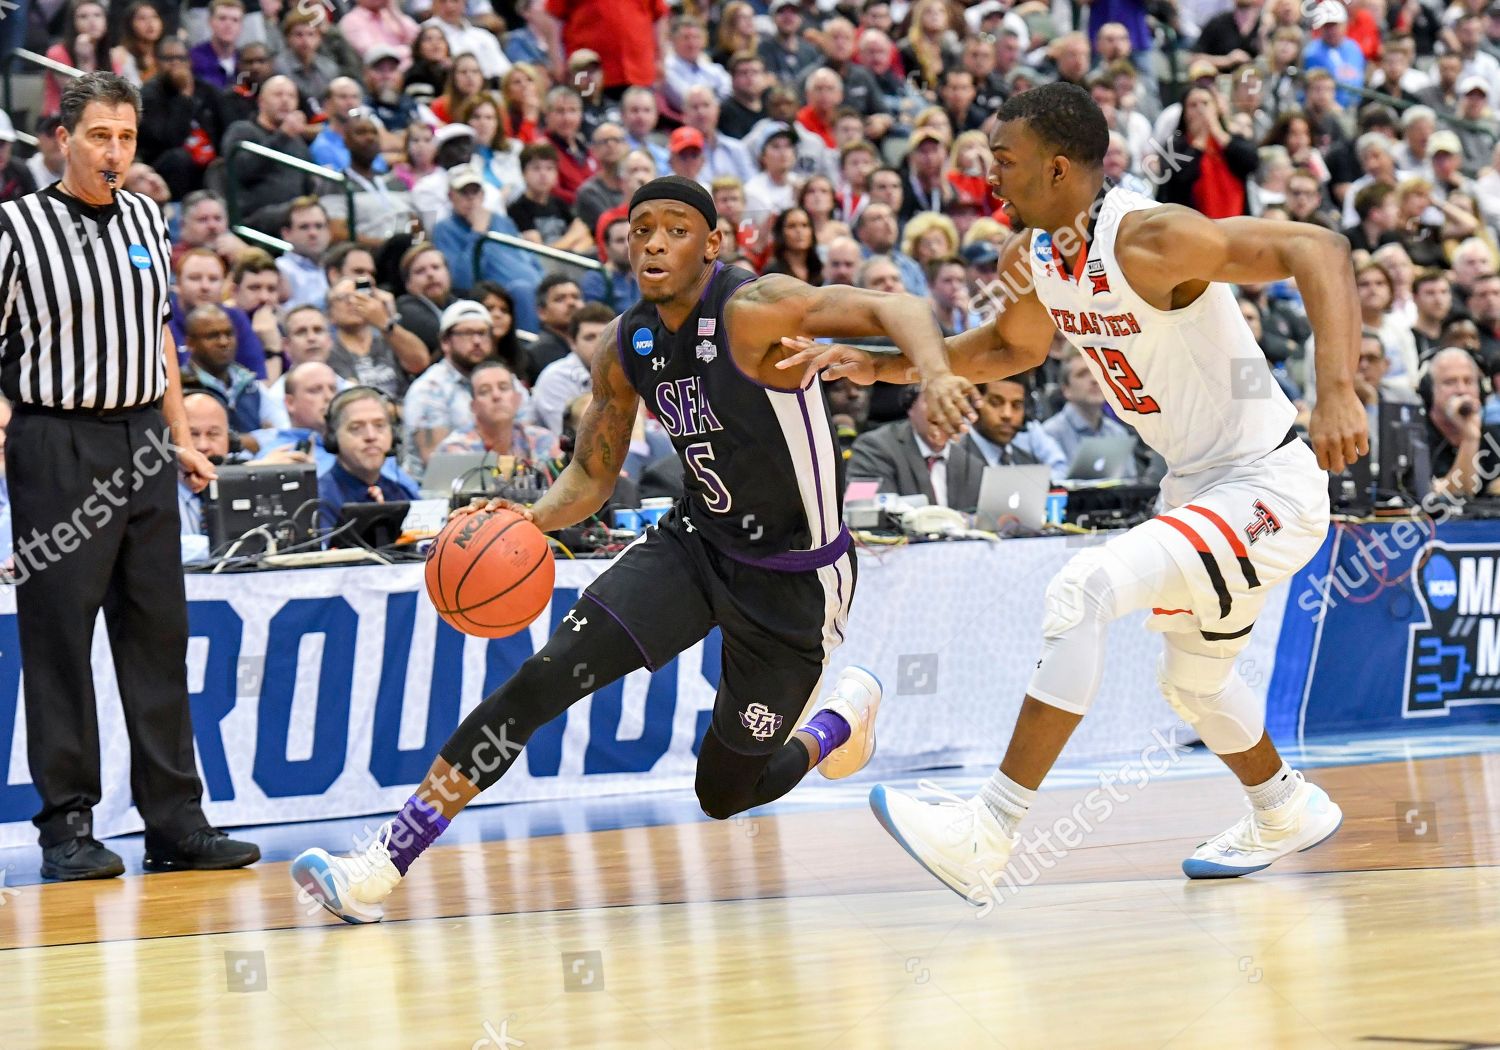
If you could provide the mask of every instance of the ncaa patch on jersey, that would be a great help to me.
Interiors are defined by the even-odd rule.
[[[132,265],[141,270],[151,269],[152,263],[150,254],[144,246],[133,244],[128,246],[127,253],[128,258]]]
[[[644,357],[652,354],[654,350],[654,339],[651,330],[645,327],[640,327],[632,334],[632,347],[637,354]]]
[[[699,318],[697,325],[697,335],[700,337],[711,337],[715,335],[716,329],[716,317],[708,317],[706,318]]]
[[[696,358],[707,363],[712,362],[717,357],[717,347],[710,339],[703,339],[696,347]]]

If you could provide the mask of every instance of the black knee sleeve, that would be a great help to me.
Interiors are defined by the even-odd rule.
[[[767,755],[746,755],[733,751],[721,742],[710,726],[703,743],[696,772],[695,789],[703,813],[716,820],[724,820],[752,808],[769,803],[789,792],[805,775],[808,769],[809,754],[802,742],[794,737],[785,745]]]
[[[573,620],[564,620],[545,646],[521,665],[513,676],[488,696],[465,718],[440,751],[440,756],[482,791],[498,780],[510,768],[533,733],[586,695],[645,665],[644,659],[626,630],[585,595],[575,603]],[[587,618],[587,627],[576,631],[572,625]]]

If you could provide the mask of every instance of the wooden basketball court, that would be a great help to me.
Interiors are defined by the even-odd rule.
[[[982,916],[917,868],[846,789],[825,808],[785,808],[720,824],[703,821],[436,847],[418,863],[380,926],[348,927],[297,901],[284,860],[233,873],[137,876],[102,883],[23,886],[0,893],[0,1047],[263,1047],[860,1048],[1172,1048],[1479,1047],[1500,1045],[1500,752],[1321,768],[1310,773],[1346,810],[1344,828],[1326,845],[1241,881],[1188,883],[1178,872],[1183,855],[1242,813],[1243,799],[1228,776],[1153,782],[1068,848],[1012,861],[1016,879],[1037,877]],[[1088,789],[1044,790],[1030,826],[1059,827]],[[349,848],[304,824],[292,829],[304,845]]]

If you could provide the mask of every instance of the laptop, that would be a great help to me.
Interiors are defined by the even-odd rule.
[[[1051,483],[1050,470],[1044,463],[1014,466],[987,466],[983,472],[977,506],[976,525],[983,530],[994,532],[1013,522],[1023,531],[1040,532],[1045,520],[1047,498]]]
[[[257,464],[222,465],[216,469],[218,477],[205,490],[203,501],[203,524],[211,550],[216,551],[258,528],[265,528],[275,537],[277,546],[286,547],[310,540],[318,518],[318,487],[315,467],[311,464]],[[264,535],[248,538],[237,554],[254,554],[267,548]]]
[[[1134,458],[1135,438],[1128,436],[1086,437],[1080,442],[1067,471],[1067,479],[1076,481],[1109,480],[1133,477],[1136,471]]]
[[[482,452],[472,453],[439,453],[432,456],[429,461],[421,483],[421,491],[425,497],[447,499],[451,496],[454,481],[462,478],[460,491],[469,490],[479,491],[483,489],[483,473],[478,470],[485,462],[486,454]]]

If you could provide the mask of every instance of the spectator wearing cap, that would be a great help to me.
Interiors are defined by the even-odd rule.
[[[911,138],[906,160],[908,168],[900,217],[904,223],[920,212],[945,213],[952,210],[957,202],[957,193],[946,177],[948,143],[942,133],[934,127],[926,126],[917,129]]]
[[[761,146],[759,159],[761,170],[745,182],[746,209],[748,218],[760,220],[790,208],[793,204],[800,182],[793,173],[797,160],[795,132],[787,125],[765,137]]]
[[[707,30],[702,20],[692,15],[678,15],[671,23],[671,46],[665,58],[663,91],[669,108],[681,109],[688,89],[695,86],[707,87],[719,99],[727,97],[731,89],[731,77],[723,66],[711,60],[705,52],[707,41]]]
[[[1458,85],[1458,116],[1471,124],[1457,126],[1455,132],[1461,142],[1465,161],[1476,167],[1483,164],[1488,160],[1496,142],[1496,117],[1490,106],[1490,88],[1483,77],[1476,75],[1466,75]]]
[[[451,123],[438,128],[433,137],[436,152],[434,169],[417,179],[410,191],[411,203],[422,217],[424,227],[430,231],[436,224],[450,214],[449,194],[451,174],[461,168],[479,169],[472,163],[477,140],[472,127],[461,123]]]
[[[985,305],[986,291],[997,279],[999,251],[996,245],[988,239],[981,239],[965,245],[959,252],[959,257],[965,265],[970,301],[979,301],[981,315],[991,308]]]
[[[455,287],[464,290],[472,288],[477,280],[495,281],[510,290],[516,301],[516,325],[523,330],[535,331],[536,316],[529,307],[543,274],[542,266],[531,252],[493,242],[485,245],[480,257],[478,274],[474,269],[474,251],[485,231],[520,237],[521,231],[508,215],[489,212],[484,206],[482,177],[471,167],[455,169],[449,181],[450,215],[432,227],[432,241],[444,255]]]
[[[708,189],[712,182],[704,176],[704,152],[705,140],[703,135],[698,129],[685,125],[674,130],[669,138],[670,170],[673,175],[694,180]]]
[[[27,169],[26,164],[9,155],[15,143],[15,124],[10,123],[10,116],[0,109],[0,202],[10,201],[21,196],[36,192],[36,183]]]
[[[403,12],[400,4],[394,0],[356,0],[354,7],[338,21],[338,30],[345,40],[359,54],[363,56],[367,68],[371,63],[371,56],[378,47],[394,56],[400,69],[404,71],[411,63],[411,46],[420,30],[417,23]]]
[[[588,227],[576,216],[572,208],[557,195],[557,151],[548,143],[543,142],[527,146],[521,153],[521,165],[524,184],[523,194],[510,204],[509,214],[523,238],[561,250],[588,254],[593,251],[593,239]]]
[[[310,162],[310,155],[302,135],[307,120],[297,104],[297,89],[290,78],[274,75],[263,84],[257,99],[258,112],[254,121],[237,121],[226,131],[222,152],[226,159],[225,177],[237,189],[237,202],[245,224],[268,234],[276,229],[287,202],[311,192],[311,177],[303,172],[234,148],[240,143],[249,142]]]
[[[586,303],[574,311],[568,325],[572,353],[545,366],[534,385],[525,421],[555,433],[561,433],[564,411],[575,399],[591,390],[591,370],[595,356],[601,349],[601,336],[616,313],[611,308],[600,303]],[[604,352],[615,353],[615,347],[602,347]]]
[[[798,0],[772,0],[769,9],[775,31],[762,41],[760,52],[766,71],[774,80],[790,84],[798,84],[805,73],[819,62],[822,56],[816,48],[802,37],[803,19]]]
[[[403,402],[403,424],[405,428],[403,468],[420,482],[434,449],[449,433],[467,429],[473,425],[470,377],[475,367],[489,356],[491,347],[491,320],[488,310],[478,302],[458,299],[444,310],[439,324],[439,337],[443,356],[411,383]]]
[[[654,92],[649,88],[633,86],[626,89],[621,98],[621,121],[624,128],[628,150],[642,150],[653,158],[657,174],[668,174],[670,157],[665,134],[656,129],[660,116]]]
[[[720,129],[721,106],[717,98],[707,86],[697,85],[687,90],[682,109],[684,126],[698,130],[703,138],[703,166],[698,179],[706,185],[721,176],[731,175],[745,181],[753,175],[755,170],[745,146],[740,142],[722,133]]]
[[[1486,42],[1484,17],[1471,10],[1464,10],[1451,24],[1457,52],[1463,60],[1463,76],[1477,76],[1485,81],[1491,94],[1500,93],[1500,59],[1480,46]]]
[[[497,80],[510,69],[511,63],[502,50],[498,38],[490,31],[474,24],[465,15],[465,0],[433,0],[430,19],[422,23],[422,27],[432,26],[441,30],[448,43],[450,54],[455,57],[464,54],[471,54],[478,60],[482,74],[488,80]]]
[[[202,187],[204,171],[217,155],[217,148],[226,128],[223,94],[213,86],[194,77],[185,43],[170,36],[157,44],[158,72],[141,89],[142,110],[151,118],[143,121],[139,130],[138,158],[156,168],[177,200]]]
[[[1339,85],[1363,87],[1365,74],[1366,58],[1358,44],[1348,38],[1348,12],[1341,0],[1322,0],[1312,12],[1309,24],[1316,37],[1305,46],[1303,53],[1303,66],[1305,70],[1326,69]],[[1338,97],[1341,106],[1357,105],[1358,97],[1354,92],[1340,89]]]
[[[571,205],[580,186],[597,172],[599,166],[582,134],[582,100],[578,92],[566,85],[556,85],[546,93],[543,128],[547,141],[553,145],[558,155],[558,184],[555,192],[562,200]]]
[[[1460,192],[1474,195],[1473,182],[1461,170],[1464,159],[1463,143],[1456,132],[1445,130],[1434,134],[1429,142],[1434,204],[1441,207],[1450,193]],[[1440,223],[1437,214],[1429,215],[1429,221]],[[1473,227],[1472,217],[1465,225]],[[1445,214],[1450,210],[1443,207]]]

